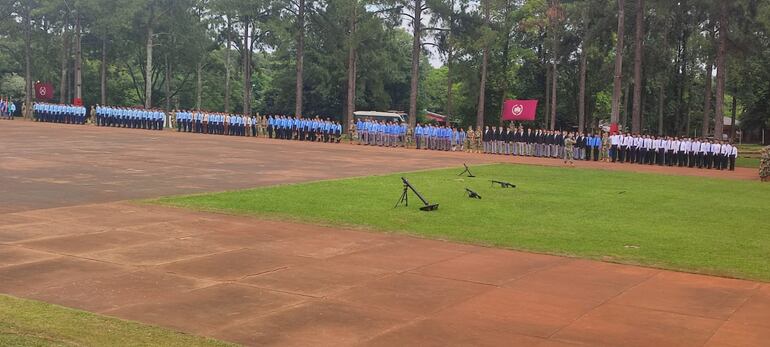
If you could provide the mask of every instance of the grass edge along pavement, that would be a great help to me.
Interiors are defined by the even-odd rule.
[[[68,308],[52,304],[0,294],[0,346],[14,346],[18,347],[35,346],[135,346],[222,347],[235,345],[207,338],[190,335],[167,329]]]
[[[471,167],[476,178],[457,177],[461,169],[444,169],[276,186],[219,193],[168,197],[144,201],[156,204],[215,212],[378,231],[404,233],[416,236],[534,252],[577,257],[737,278],[770,281],[770,206],[767,202],[770,186],[759,182],[604,170],[505,164]],[[419,200],[410,193],[410,207],[393,208],[401,192],[401,176],[407,177],[430,202],[440,204],[439,211],[427,213],[418,210]],[[518,188],[507,190],[491,186],[489,179],[498,179],[518,184]],[[464,192],[466,186],[482,195],[482,200],[468,199]]]

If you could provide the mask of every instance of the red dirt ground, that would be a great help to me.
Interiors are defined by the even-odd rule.
[[[499,161],[556,165],[555,161],[448,153],[438,153],[130,130],[15,122],[0,123],[0,292],[49,302],[250,345],[399,345],[646,346],[765,346],[770,338],[770,285],[759,283],[433,241],[399,236],[138,205],[120,200],[341,177]],[[583,166],[752,179],[754,170],[740,170],[736,173],[605,164],[579,163]]]

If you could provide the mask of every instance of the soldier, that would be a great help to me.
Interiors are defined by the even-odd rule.
[[[406,124],[404,125],[405,129],[405,148],[412,148],[414,141],[414,129]]]
[[[466,137],[464,143],[464,151],[470,153],[472,150],[471,142],[474,141],[475,137],[475,131],[473,130],[473,126],[469,126],[467,131],[466,133]]]
[[[770,178],[770,146],[762,148],[761,152],[761,157],[759,169],[759,175],[762,182],[767,182]]]
[[[569,163],[572,166],[574,166],[573,159],[574,151],[576,142],[571,133],[566,136],[564,141],[565,145],[564,158],[564,162],[565,164]]]

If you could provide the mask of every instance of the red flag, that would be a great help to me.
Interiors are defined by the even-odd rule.
[[[534,121],[538,102],[537,100],[506,100],[504,104],[503,116],[503,120],[520,121]]]
[[[41,83],[39,82],[34,85],[35,91],[35,95],[36,99],[41,100],[48,100],[52,99],[54,95],[54,91],[53,87],[51,83]]]

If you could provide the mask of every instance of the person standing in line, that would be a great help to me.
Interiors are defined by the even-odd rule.
[[[644,154],[642,153],[644,149],[644,142],[646,137],[644,135],[637,133],[635,136],[634,143],[636,147],[633,154],[632,163],[639,164],[643,164],[644,158]]]
[[[713,168],[717,170],[721,170],[722,158],[722,144],[720,141],[716,141],[711,146],[713,154],[712,153],[713,161]]]
[[[729,160],[729,171],[735,171],[735,167],[737,156],[738,158],[738,147],[733,144],[730,145]]]
[[[564,136],[562,131],[555,131],[553,145],[552,154],[554,158],[562,158],[563,149],[564,141]]]
[[[610,142],[609,140],[610,145],[609,150],[609,156],[612,163],[615,163],[618,157],[619,145],[620,145],[619,134],[613,134],[609,136]]]
[[[600,134],[598,133],[594,133],[592,137],[591,145],[592,149],[593,159],[596,162],[600,160],[600,154],[602,150],[603,144],[602,138]]]
[[[532,130],[531,128],[527,128],[527,133],[523,135],[522,141],[524,141],[524,152],[521,154],[528,156],[528,157],[532,155]]]
[[[638,159],[638,151],[641,145],[641,139],[638,133],[632,133],[631,135],[630,133],[631,139],[629,146],[629,152],[628,157],[630,158],[629,162],[633,163],[637,163]]]
[[[687,151],[689,150],[690,144],[689,138],[681,138],[680,143],[677,155],[678,165],[680,167],[686,167],[687,165]]]
[[[483,149],[483,153],[488,153],[489,151],[489,143],[491,135],[491,131],[489,127],[490,126],[485,126],[484,130],[482,134]]]
[[[694,139],[690,139],[689,144],[688,153],[688,167],[690,168],[694,168],[696,164],[696,153],[699,151],[700,143],[697,139],[693,138]]]
[[[706,166],[706,155],[710,148],[710,143],[706,140],[704,139],[699,141],[699,147],[698,145],[699,150],[697,154],[697,166],[700,170]]]
[[[630,152],[631,146],[634,140],[632,133],[628,133],[623,136],[622,150],[623,160],[620,161],[626,163],[630,162]]]
[[[574,166],[573,158],[574,152],[574,147],[576,143],[575,138],[574,140],[571,133],[565,137],[565,139],[564,164],[568,164],[572,166]]]
[[[722,142],[722,149],[720,154],[721,162],[719,166],[719,170],[727,170],[729,164],[730,158],[730,152],[732,152],[732,149],[729,142]]]

